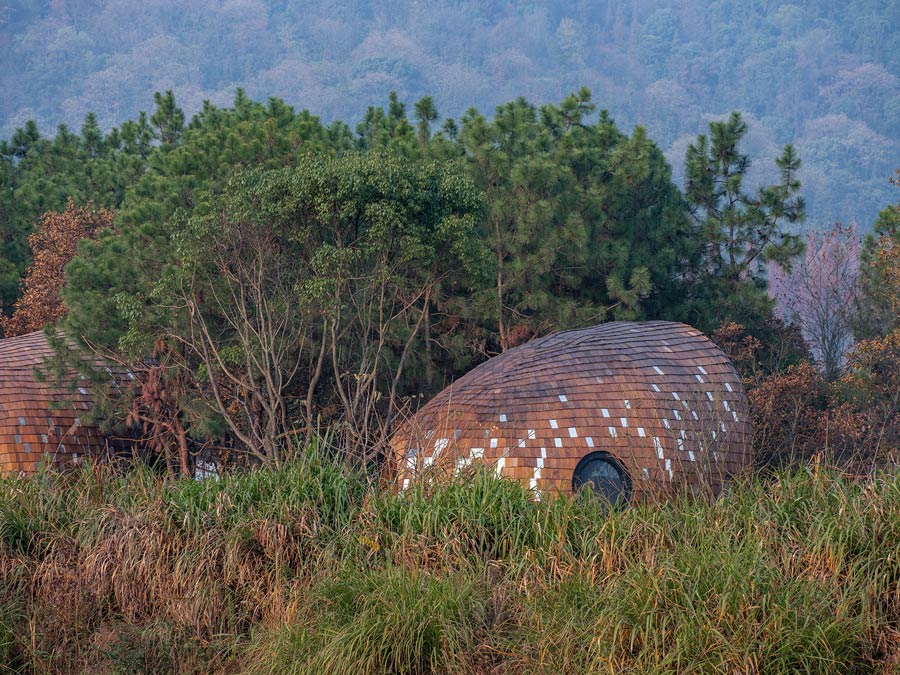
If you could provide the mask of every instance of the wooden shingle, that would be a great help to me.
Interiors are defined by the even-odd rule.
[[[90,393],[83,387],[63,388],[48,380],[40,382],[34,371],[53,356],[53,351],[42,331],[28,334],[0,340],[0,474],[33,472],[43,462],[49,462],[61,467],[70,466],[85,455],[98,452],[104,448],[105,442],[97,428],[83,419],[91,406]]]
[[[729,478],[752,461],[749,405],[740,380],[727,356],[701,332],[680,322],[612,322],[589,328],[556,333],[515,348],[485,362],[446,388],[402,425],[392,440],[400,486],[425,469],[453,471],[477,461],[496,467],[498,474],[522,481],[541,493],[572,490],[573,473],[580,460],[591,453],[606,453],[616,459],[632,484],[634,498],[684,485],[704,485],[718,492]]]

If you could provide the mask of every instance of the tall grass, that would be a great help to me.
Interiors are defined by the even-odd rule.
[[[593,499],[535,499],[522,486],[483,473],[440,485],[418,484],[399,496],[344,466],[313,458],[276,471],[263,470],[200,482],[169,481],[139,468],[120,476],[100,467],[0,481],[0,673],[494,673],[817,673],[900,672],[900,476],[880,476],[866,483],[844,481],[837,473],[811,468],[746,481],[712,504],[684,497],[609,513]]]

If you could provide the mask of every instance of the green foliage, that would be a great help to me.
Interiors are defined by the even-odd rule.
[[[387,108],[371,107],[354,135],[340,122],[327,127],[306,112],[298,113],[275,98],[262,106],[239,91],[231,109],[207,106],[185,127],[171,92],[160,96],[152,122],[159,140],[147,155],[145,172],[126,190],[115,228],[83,243],[66,272],[64,331],[75,338],[136,364],[152,353],[169,375],[181,372],[174,423],[186,425],[192,438],[236,437],[243,448],[257,453],[262,436],[247,431],[259,423],[252,400],[272,400],[278,421],[263,436],[283,443],[293,428],[314,428],[321,412],[354,437],[352,447],[378,445],[371,423],[377,417],[383,437],[399,409],[440,388],[480,359],[550,331],[616,319],[681,319],[712,331],[724,317],[760,323],[772,313],[757,266],[763,260],[788,261],[798,242],[781,225],[802,217],[796,159],[789,147],[778,161],[783,181],[753,193],[743,185],[750,159],[737,148],[747,130],[740,117],[711,125],[712,142],[703,137],[688,152],[693,220],[661,151],[639,126],[627,137],[604,111],[595,118],[590,92],[583,88],[556,104],[537,108],[520,98],[499,108],[490,120],[475,110],[435,131],[436,104],[426,96],[415,105],[413,126],[397,93],[390,93]],[[266,342],[253,335],[265,317],[277,317],[278,339]],[[239,402],[241,422],[230,419]],[[278,457],[273,446],[260,456]]]
[[[141,313],[146,321],[151,309],[146,304],[166,266],[172,262],[172,239],[175,213],[208,213],[210,202],[219,196],[231,173],[244,167],[273,168],[293,165],[310,152],[328,153],[350,146],[349,136],[342,124],[327,128],[306,111],[298,113],[278,99],[271,99],[267,105],[250,101],[239,91],[232,109],[220,109],[208,103],[182,132],[183,113],[176,107],[171,92],[159,97],[154,124],[172,140],[154,147],[148,156],[146,170],[132,182],[119,211],[117,231],[101,235],[96,242],[83,242],[80,255],[67,270],[69,282],[63,297],[71,311],[67,321],[67,331],[102,347],[122,349],[126,354],[142,356],[147,352],[147,340],[119,344],[129,325]]]
[[[176,106],[174,93],[170,90],[163,95],[157,91],[154,95],[154,101],[157,107],[156,111],[150,119],[150,123],[155,127],[157,137],[163,145],[171,145],[177,142],[184,129],[184,113]]]
[[[19,131],[5,147],[8,207],[6,246],[11,250],[1,264],[9,299],[13,297],[25,260],[24,237],[40,209],[61,207],[48,199],[43,175],[49,167],[60,182],[59,200],[67,194],[118,207],[117,229],[88,244],[69,268],[70,287],[63,298],[72,311],[67,330],[105,347],[122,349],[133,355],[146,351],[146,340],[120,344],[130,320],[154,311],[148,302],[171,260],[171,239],[179,228],[177,214],[209,215],[232,173],[241,169],[293,166],[312,154],[341,155],[355,148],[365,152],[387,151],[414,164],[424,159],[461,164],[488,198],[489,213],[479,232],[493,253],[494,281],[463,301],[449,297],[443,309],[456,320],[467,319],[470,328],[446,342],[449,360],[459,365],[465,350],[491,353],[554,328],[577,326],[609,318],[685,318],[710,329],[716,325],[705,310],[739,297],[739,316],[763,316],[767,310],[761,295],[746,285],[720,282],[741,275],[756,258],[786,259],[792,248],[775,223],[799,218],[803,205],[795,198],[797,160],[789,152],[779,160],[784,180],[751,196],[742,183],[749,160],[735,148],[747,128],[740,120],[713,124],[714,137],[708,153],[730,146],[732,155],[719,165],[698,146],[691,146],[687,165],[703,179],[688,181],[688,195],[702,215],[703,242],[694,239],[699,226],[689,221],[663,155],[640,127],[629,137],[620,132],[605,111],[592,123],[591,93],[584,89],[555,104],[536,109],[522,98],[499,108],[491,120],[471,109],[459,124],[448,119],[439,132],[431,129],[439,114],[433,100],[426,96],[415,105],[415,127],[396,93],[391,93],[387,108],[370,107],[355,136],[340,122],[326,127],[306,111],[298,113],[278,99],[257,104],[238,89],[233,108],[219,108],[208,103],[187,125],[171,91],[156,96],[157,110],[103,136],[90,115],[79,137],[62,128],[53,143],[40,138],[34,125]],[[692,270],[719,265],[715,279],[684,292]],[[719,200],[741,199],[740,206],[720,213]],[[760,247],[758,251],[742,252],[741,242]],[[737,235],[724,242],[726,228],[737,228]],[[700,255],[718,250],[718,258]],[[28,190],[42,198],[28,200]]]
[[[392,673],[403,674],[453,672],[462,667],[460,656],[475,648],[477,634],[487,623],[486,593],[464,574],[435,576],[399,568],[388,568],[369,571],[348,568],[346,575],[331,579],[316,588],[316,599],[322,609],[319,625],[281,631],[275,638],[277,646],[271,659],[258,664],[252,671],[258,673],[318,673],[339,670],[361,673]]]
[[[124,208],[121,228],[82,245],[78,257],[69,267],[64,298],[70,310],[63,327],[75,338],[110,349],[137,366],[152,352],[165,368],[186,374],[187,391],[178,397],[179,419],[192,437],[201,438],[214,428],[223,429],[246,451],[266,461],[278,461],[281,447],[295,428],[313,429],[324,409],[331,409],[325,422],[339,421],[374,444],[371,422],[375,407],[389,420],[397,413],[401,396],[422,390],[415,386],[440,356],[427,354],[442,329],[439,309],[451,294],[470,293],[484,278],[485,254],[476,232],[483,199],[456,165],[408,161],[376,151],[332,157],[323,152],[304,155],[290,168],[236,170],[221,184],[190,193],[197,203],[191,211],[177,210],[169,220],[132,222],[134,212]],[[433,314],[428,333],[422,328],[424,316]],[[183,145],[169,151],[167,157],[181,154]],[[183,134],[187,143],[194,128]],[[268,402],[260,412],[258,401]]]
[[[40,215],[49,210],[63,211],[69,198],[80,205],[92,200],[99,207],[118,207],[122,202],[126,190],[140,179],[146,168],[152,140],[152,132],[144,115],[133,121],[126,122],[105,136],[101,133],[94,115],[89,113],[78,136],[61,124],[54,139],[42,138],[35,125],[30,123],[15,133],[10,140],[0,143],[0,308],[9,314],[19,291],[19,283],[29,259],[27,239]]]
[[[770,262],[789,265],[791,259],[803,251],[800,237],[785,228],[802,220],[805,214],[804,201],[796,195],[800,187],[797,175],[800,165],[792,146],[788,145],[776,162],[781,174],[781,183],[760,188],[756,195],[747,192],[743,184],[750,162],[749,157],[737,149],[748,128],[738,113],[732,113],[728,122],[710,122],[710,136],[699,135],[696,143],[689,146],[686,157],[686,197],[702,229],[702,234],[709,243],[704,264],[712,267],[713,274],[734,281],[756,274],[763,263]]]
[[[431,136],[431,125],[438,117],[438,113],[435,107],[433,100],[430,96],[425,96],[416,103],[414,107],[414,111],[416,122],[418,139],[425,149]]]
[[[317,522],[333,531],[340,531],[350,525],[362,500],[371,489],[372,479],[364,474],[326,457],[313,447],[295,461],[276,471],[253,471],[245,473],[228,473],[215,480],[189,481],[171,481],[160,485],[151,473],[136,472],[148,489],[161,488],[167,514],[184,532],[198,535],[210,528],[226,524],[230,528],[240,528],[255,519],[272,519],[280,521],[291,514],[306,511],[314,514]]]
[[[19,656],[23,628],[20,613],[19,603],[14,600],[0,604],[0,675],[12,675],[18,673],[25,672],[25,666]]]
[[[590,93],[584,89],[566,98],[559,107],[548,105],[537,110],[522,98],[500,107],[492,121],[472,110],[464,117],[460,137],[470,172],[487,197],[490,210],[482,232],[496,262],[494,283],[477,300],[476,311],[483,320],[489,318],[502,350],[554,328],[579,326],[612,318],[637,318],[659,314],[677,294],[680,269],[694,256],[691,229],[662,154],[639,127],[631,138],[622,135],[604,111],[594,124],[587,119],[594,110]]]
[[[414,156],[418,154],[415,142],[415,132],[407,118],[405,105],[399,99],[397,92],[391,91],[389,97],[389,102],[387,112],[382,108],[374,106],[369,106],[362,122],[357,126],[356,131],[358,137],[357,146],[363,150],[390,150],[399,156]],[[427,114],[431,114],[434,110],[429,109]]]
[[[708,330],[727,320],[743,321],[751,325],[761,322],[768,314],[769,299],[765,295],[767,263],[774,262],[789,270],[792,259],[803,251],[802,239],[793,227],[805,218],[805,203],[799,195],[800,183],[797,175],[801,164],[792,146],[787,145],[776,162],[780,175],[779,183],[760,187],[754,194],[744,186],[751,159],[738,148],[748,129],[740,114],[735,112],[727,121],[710,122],[708,136],[702,134],[688,147],[685,160],[686,185],[685,196],[699,229],[699,243],[703,252],[693,289],[695,310],[704,313],[703,318],[695,323]]]
[[[895,245],[900,242],[900,204],[891,204],[880,211],[873,227],[873,231],[865,237],[860,255],[860,270],[863,299],[863,308],[857,315],[854,328],[855,336],[859,339],[868,339],[888,334],[898,326],[896,313],[891,301],[895,292],[890,281],[884,278],[884,271],[878,263],[879,252],[884,249],[886,244]],[[900,186],[900,169],[891,181],[894,186]]]

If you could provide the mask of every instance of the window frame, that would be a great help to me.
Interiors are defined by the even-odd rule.
[[[616,508],[630,504],[633,496],[633,485],[630,475],[623,465],[616,457],[605,451],[599,450],[588,453],[581,458],[573,471],[571,483],[573,494],[577,495],[592,483],[590,481],[578,482],[579,474],[590,463],[597,460],[604,461],[611,465],[619,476],[623,489],[618,499],[610,505]],[[591,487],[591,491],[595,498],[603,496]]]

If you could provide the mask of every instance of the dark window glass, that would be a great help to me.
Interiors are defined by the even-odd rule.
[[[625,505],[631,498],[631,482],[625,470],[617,460],[606,453],[596,452],[583,457],[576,467],[573,477],[573,490],[577,492],[582,489],[590,489],[598,496],[613,505]]]

